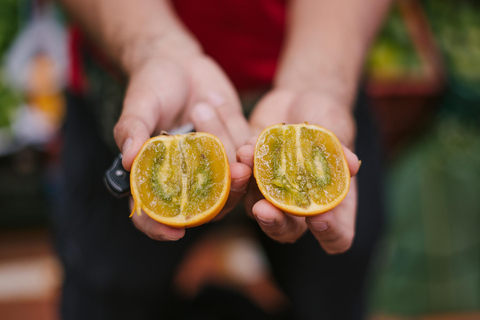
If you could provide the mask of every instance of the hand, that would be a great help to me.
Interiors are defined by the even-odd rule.
[[[249,126],[242,113],[239,100],[230,82],[218,66],[209,58],[199,53],[181,54],[160,52],[161,54],[148,57],[135,64],[130,73],[128,86],[122,112],[114,131],[116,142],[123,154],[123,165],[126,170],[130,170],[135,157],[146,140],[163,130],[167,131],[175,127],[192,121],[196,130],[210,133],[218,137],[225,146],[231,167],[231,192],[226,205],[219,216],[232,209],[244,195],[252,170],[242,163],[235,163],[235,151],[243,144],[250,135]],[[176,240],[184,236],[185,230],[170,227],[153,220],[145,214],[140,216],[134,215],[132,220],[136,227],[154,240]]]
[[[349,192],[344,200],[335,208],[325,213],[306,218],[293,216],[283,212],[264,199],[257,187],[255,181],[251,181],[244,203],[247,210],[257,221],[264,232],[273,239],[282,242],[294,242],[308,230],[315,236],[319,243],[327,253],[332,254],[342,253],[349,249],[353,241],[355,226],[357,199],[357,189],[354,177],[352,178]],[[266,127],[278,123],[303,123],[306,119],[309,123],[321,125],[335,133],[344,146],[353,146],[355,131],[349,108],[345,106],[346,100],[336,97],[330,93],[276,89],[265,96],[256,107],[250,121],[253,132],[258,133]],[[257,139],[253,138],[238,150],[237,157],[241,162],[253,168],[254,141]],[[356,174],[359,168],[359,161],[355,154],[345,147],[344,150],[352,177]]]

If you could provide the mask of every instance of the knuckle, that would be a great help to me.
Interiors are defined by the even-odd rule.
[[[329,227],[327,230],[323,231],[317,232],[317,238],[324,242],[333,243],[337,242],[342,238],[342,234],[335,230],[331,230]]]
[[[268,233],[271,238],[281,243],[289,244],[294,243],[297,241],[300,236],[299,234],[294,233],[287,229],[283,228],[278,228],[273,230],[272,230]]]
[[[354,237],[354,232],[348,232],[338,237],[334,240],[333,241],[327,240],[321,241],[321,244],[324,249],[327,253],[332,255],[344,253],[350,249],[353,243]]]
[[[145,231],[145,234],[150,238],[153,240],[160,241],[165,240],[164,236],[162,233],[158,232],[157,228],[155,228],[155,224],[151,223],[149,223]]]
[[[283,229],[274,227],[272,228],[268,228],[268,230],[266,231],[269,235],[271,237],[277,240],[277,241],[281,241],[281,239],[285,238],[285,232]]]
[[[138,133],[151,132],[149,125],[146,120],[138,116],[127,115],[129,116],[122,116],[119,120],[115,125],[113,130],[114,136],[117,141],[122,140],[129,136],[133,136]]]
[[[147,235],[147,236],[153,240],[160,241],[166,240],[165,239],[163,235],[149,232]]]
[[[116,140],[120,139],[123,137],[126,126],[125,125],[125,120],[124,122],[121,118],[115,125],[113,131],[114,136]]]

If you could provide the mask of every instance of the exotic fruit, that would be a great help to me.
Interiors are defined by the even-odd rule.
[[[190,133],[179,135],[169,135],[165,134],[152,138],[145,143],[133,162],[130,178],[131,190],[135,205],[132,213],[141,214],[141,209],[153,219],[167,225],[175,227],[193,227],[204,223],[214,218],[221,210],[225,204],[229,194],[230,186],[230,174],[229,165],[225,150],[222,144],[215,136],[205,133]]]
[[[323,213],[335,207],[344,199],[348,192],[350,183],[350,175],[347,163],[341,144],[333,133],[319,126],[305,123],[290,125],[278,124],[266,128],[259,136],[255,147],[254,164],[254,174],[258,187],[266,199],[278,208],[293,215],[302,216],[309,216]]]

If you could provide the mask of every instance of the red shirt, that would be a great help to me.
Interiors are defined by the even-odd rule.
[[[283,41],[285,22],[285,0],[174,0],[173,2],[179,15],[186,25],[201,43],[206,53],[221,65],[238,89],[257,87],[264,87],[269,85],[274,74],[281,45]]]
[[[284,34],[285,24],[285,0],[173,0],[173,4],[180,18],[200,42],[206,54],[212,57],[225,71],[238,89],[265,88],[269,86],[274,74]],[[74,31],[71,38],[71,54],[72,58],[71,79],[72,88],[78,91],[82,83],[80,76],[81,65],[79,56],[76,52],[81,49],[81,36]]]

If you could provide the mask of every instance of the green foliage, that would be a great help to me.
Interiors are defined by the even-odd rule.
[[[20,95],[9,88],[3,84],[1,77],[0,78],[0,128],[8,127],[12,118],[13,111],[21,104],[21,99]]]
[[[421,62],[416,52],[411,39],[399,10],[396,7],[391,13],[387,19],[377,38],[375,43],[372,48],[369,56],[367,62],[369,72],[373,77],[383,79],[396,79],[404,77],[412,77],[419,76],[421,72]]]
[[[0,0],[0,63],[3,63],[4,54],[11,44],[16,36],[19,28],[19,0]],[[0,76],[0,128],[9,126],[12,114],[15,109],[21,103],[20,96],[11,89],[6,86],[4,81],[1,76]],[[0,67],[0,75],[1,75],[2,71]]]
[[[444,1],[432,0],[426,0],[425,5],[430,20],[439,46],[444,56],[447,66],[449,74],[464,85],[480,94],[480,2],[469,0],[448,0]]]
[[[0,0],[0,58],[1,58],[12,42],[18,32],[20,23],[19,6],[20,0]]]

